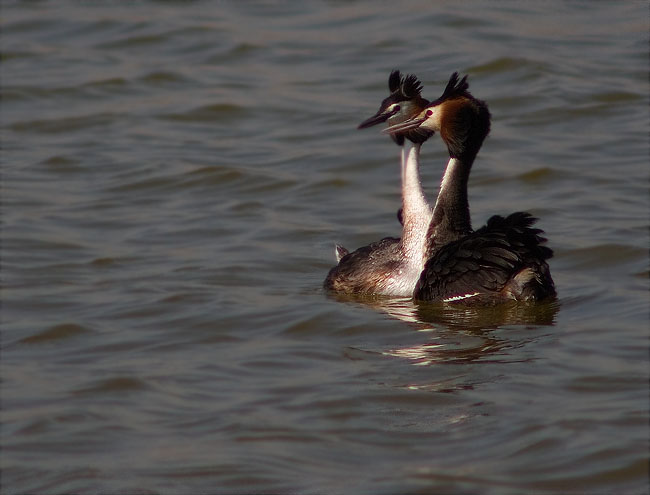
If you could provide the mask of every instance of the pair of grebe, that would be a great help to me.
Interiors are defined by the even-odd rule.
[[[441,96],[432,103],[421,96],[422,85],[414,75],[403,76],[394,70],[389,77],[390,96],[383,100],[377,113],[358,126],[363,129],[386,121],[390,126],[385,130],[402,149],[401,159],[402,201],[400,220],[403,225],[401,238],[388,237],[350,253],[340,246],[336,247],[338,264],[330,270],[324,284],[325,289],[341,293],[405,296],[423,300],[470,304],[493,304],[510,300],[523,301],[537,301],[555,296],[555,289],[546,260],[552,257],[552,250],[545,246],[541,230],[531,227],[536,220],[529,213],[519,212],[503,217],[496,215],[490,218],[485,226],[475,231],[471,227],[467,190],[471,167],[490,128],[490,113],[485,102],[473,97],[468,90],[467,75],[461,79],[454,72]],[[449,157],[435,205],[431,209],[422,189],[419,172],[419,155],[422,144],[437,132],[447,146]]]

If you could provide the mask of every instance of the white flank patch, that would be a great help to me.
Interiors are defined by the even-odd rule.
[[[447,298],[443,299],[443,302],[452,302],[462,300],[473,297],[477,295],[479,295],[479,291],[474,293],[461,295],[454,296]]]

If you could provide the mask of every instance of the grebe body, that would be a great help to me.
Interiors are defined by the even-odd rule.
[[[419,156],[421,144],[433,133],[425,129],[416,128],[410,131],[391,136],[396,143],[402,147],[401,158],[402,204],[398,217],[403,226],[401,238],[388,237],[350,253],[343,246],[336,245],[337,265],[330,270],[324,283],[325,288],[336,292],[401,296],[411,296],[424,266],[427,256],[426,234],[433,214],[422,189],[419,173]],[[399,71],[393,71],[389,78],[390,96],[383,100],[377,113],[360,124],[358,128],[366,128],[386,121],[391,125],[399,124],[419,114],[430,103],[419,95],[422,88],[420,81],[413,75],[402,77]]]
[[[431,103],[417,116],[407,121],[387,127],[384,132],[398,134],[422,128],[431,132],[438,132],[448,149],[449,158],[427,233],[427,261],[413,292],[413,298],[453,303],[492,304],[507,300],[536,301],[557,295],[546,260],[552,257],[552,250],[544,245],[543,231],[531,227],[536,220],[529,213],[517,212],[506,217],[494,216],[488,220],[487,225],[475,231],[471,227],[467,190],[471,167],[482,144],[490,129],[490,115],[487,105],[470,94],[466,76],[459,81],[458,74],[453,73],[441,97]]]

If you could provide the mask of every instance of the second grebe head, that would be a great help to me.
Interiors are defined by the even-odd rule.
[[[399,70],[393,70],[389,77],[388,83],[391,94],[383,100],[376,114],[359,124],[358,129],[367,128],[385,122],[392,126],[409,120],[421,113],[428,105],[429,101],[421,97],[422,84],[414,74],[402,76]],[[405,137],[415,142],[421,142],[425,140],[432,134],[423,129],[410,133],[403,133],[399,135],[391,135],[398,144],[402,145]]]
[[[454,71],[442,95],[436,100],[432,102],[416,116],[408,120],[390,126],[382,131],[386,133],[397,134],[412,132],[416,129],[424,129],[430,132],[439,132],[443,140],[447,145],[451,157],[461,157],[465,154],[477,152],[490,129],[490,114],[486,103],[473,97],[468,90],[467,75],[459,80],[458,73]]]

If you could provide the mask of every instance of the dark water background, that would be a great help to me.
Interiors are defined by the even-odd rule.
[[[1,441],[2,493],[619,493],[648,493],[648,250],[649,246],[648,87],[648,2],[81,2],[6,2],[2,3],[2,260]],[[527,210],[538,216],[556,254],[551,264],[560,302],[531,310],[514,307],[475,311],[416,305],[407,300],[341,300],[322,293],[321,283],[334,261],[333,242],[353,248],[399,232],[399,149],[377,130],[355,131],[387,94],[386,80],[393,67],[419,75],[429,98],[438,96],[452,71],[469,73],[472,93],[490,103],[494,124],[471,174],[470,197],[474,225],[480,226],[491,214]],[[433,199],[447,156],[435,138],[423,147],[423,183]]]

